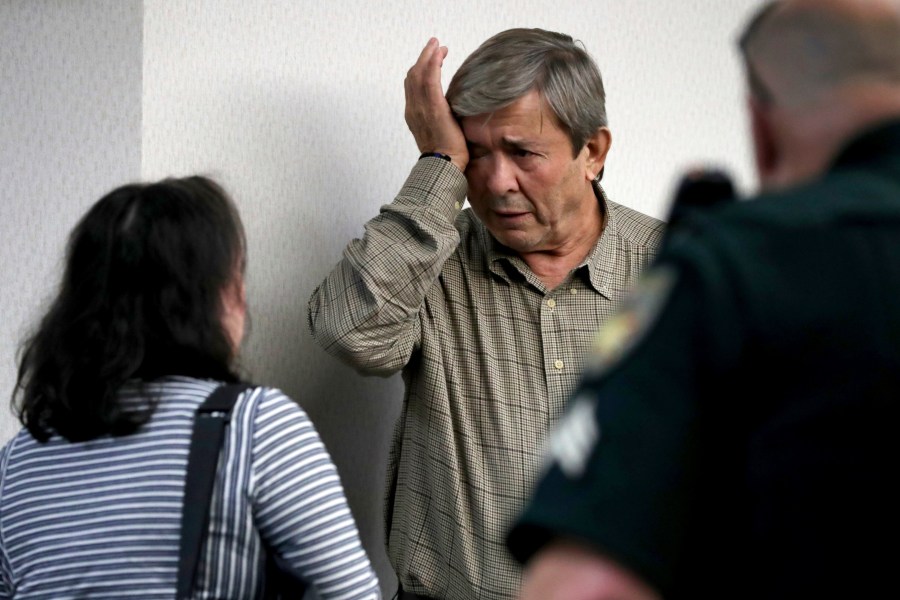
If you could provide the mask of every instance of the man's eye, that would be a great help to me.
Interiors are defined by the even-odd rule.
[[[525,149],[517,149],[514,151],[514,155],[518,157],[526,157],[535,156],[535,153]]]

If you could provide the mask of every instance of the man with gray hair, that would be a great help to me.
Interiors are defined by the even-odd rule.
[[[517,558],[529,561],[521,600],[642,600],[692,598],[883,598],[896,592],[898,496],[894,479],[900,460],[896,429],[900,411],[900,129],[900,0],[787,0],[766,4],[740,38],[750,88],[749,103],[761,196],[694,216],[690,226],[671,236],[654,267],[645,273],[634,301],[599,334],[591,368],[551,439],[552,463],[508,541]]]
[[[388,477],[386,508],[388,553],[402,586],[401,598],[511,599],[520,585],[520,569],[504,546],[503,537],[536,479],[544,436],[558,418],[577,381],[594,331],[613,311],[631,283],[656,252],[663,224],[609,200],[599,183],[611,142],[600,74],[591,57],[569,36],[537,29],[513,29],[490,38],[463,63],[443,96],[440,71],[447,49],[431,39],[406,77],[406,120],[422,154],[396,199],[367,224],[363,239],[350,241],[339,264],[311,296],[308,326],[322,347],[367,374],[389,375],[402,369],[406,386],[404,409],[396,428]],[[467,196],[472,209],[461,209]]]

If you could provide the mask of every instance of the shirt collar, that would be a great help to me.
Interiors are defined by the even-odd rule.
[[[886,157],[893,160],[900,160],[900,119],[895,119],[878,124],[868,129],[851,139],[838,154],[831,166],[830,171],[840,168],[881,161]]]
[[[615,211],[611,209],[608,197],[598,181],[593,181],[593,187],[604,218],[604,229],[591,251],[574,270],[573,278],[586,270],[587,274],[587,282],[594,290],[608,298],[611,298],[611,291],[608,283],[615,271],[616,259],[616,237],[617,227]],[[517,274],[519,278],[524,278],[533,284],[538,286],[538,280],[522,258],[516,253],[496,240],[485,228],[485,251],[490,271],[507,281]]]

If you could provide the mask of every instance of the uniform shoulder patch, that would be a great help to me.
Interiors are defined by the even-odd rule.
[[[586,375],[597,377],[607,372],[622,361],[642,340],[654,325],[665,305],[677,280],[677,272],[673,267],[660,266],[651,268],[644,273],[633,290],[628,294],[616,314],[600,327],[594,339],[591,353],[586,363]]]
[[[594,398],[589,395],[579,395],[572,400],[567,410],[549,437],[545,457],[545,469],[555,461],[565,476],[571,479],[580,478],[584,473],[587,462],[594,448],[600,440],[601,434],[600,428],[594,416],[595,406]]]
[[[585,376],[596,377],[604,374],[622,361],[643,339],[657,320],[664,307],[677,280],[677,272],[672,267],[655,267],[645,272],[632,292],[628,294],[617,313],[600,328],[595,337],[592,352],[587,362]],[[565,413],[548,438],[545,454],[544,471],[555,463],[567,478],[575,480],[583,476],[588,460],[602,437],[601,427],[595,417],[597,396],[582,388],[581,392],[574,396]]]

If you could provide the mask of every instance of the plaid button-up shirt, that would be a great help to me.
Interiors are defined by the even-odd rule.
[[[396,199],[365,225],[365,237],[350,242],[340,263],[310,297],[309,326],[315,338],[328,351],[368,374],[389,374],[402,369],[406,386],[405,406],[395,432],[390,462],[386,507],[389,556],[405,590],[439,599],[505,599],[514,597],[520,582],[520,569],[504,546],[504,535],[531,491],[542,462],[544,438],[557,420],[577,382],[595,331],[614,311],[620,299],[658,249],[663,223],[608,200],[598,184],[596,191],[606,218],[604,232],[584,262],[559,286],[550,291],[519,256],[497,243],[470,210],[459,211],[466,194],[466,180],[457,168],[441,159],[420,159]]]

